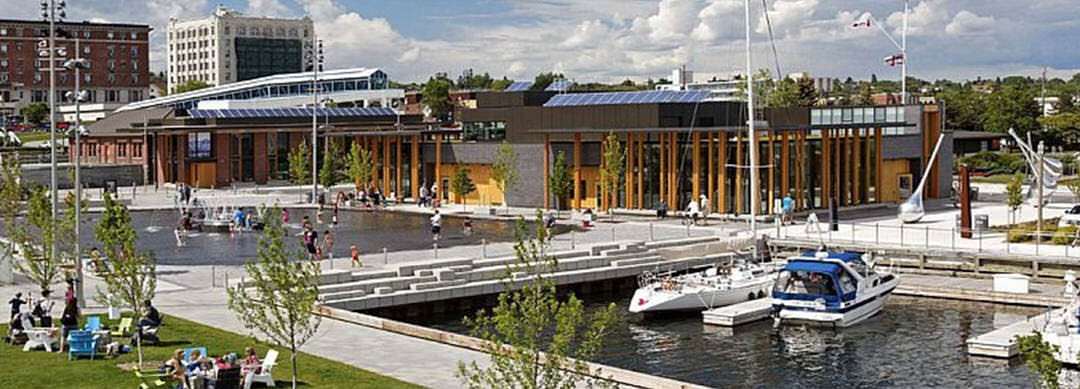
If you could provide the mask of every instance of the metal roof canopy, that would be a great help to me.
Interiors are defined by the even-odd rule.
[[[704,126],[702,127],[660,127],[638,128],[593,128],[571,129],[540,129],[527,131],[531,133],[606,133],[610,132],[617,133],[642,132],[731,132],[748,130],[748,126]],[[794,130],[844,129],[857,128],[898,127],[916,127],[914,123],[897,123],[861,123],[826,125],[780,126],[758,128],[757,131]]]

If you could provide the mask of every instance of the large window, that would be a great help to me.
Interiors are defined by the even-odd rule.
[[[480,122],[466,122],[463,126],[463,139],[467,141],[477,141],[500,140],[505,138],[506,125],[504,121],[484,121]]]
[[[206,158],[211,158],[212,154],[212,147],[211,134],[207,132],[188,133],[188,157],[193,159]]]
[[[237,57],[237,73],[236,81],[241,81],[275,74],[301,72],[302,68],[302,59],[303,55],[300,41],[293,39],[250,38],[236,37],[235,42],[235,49]]]

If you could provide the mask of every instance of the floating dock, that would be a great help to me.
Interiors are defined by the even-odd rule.
[[[703,312],[703,320],[705,324],[732,327],[764,319],[768,317],[772,308],[771,303],[771,298],[761,298],[723,307],[707,310]]]
[[[1014,337],[1031,334],[1035,329],[1048,334],[1055,334],[1064,330],[1064,326],[1052,324],[1056,321],[1059,321],[1065,310],[1064,307],[1046,312],[978,336],[971,338],[967,340],[967,351],[970,355],[997,358],[1011,358],[1019,354],[1018,347],[1014,341]]]

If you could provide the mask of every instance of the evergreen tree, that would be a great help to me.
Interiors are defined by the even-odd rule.
[[[467,204],[467,196],[475,191],[476,187],[469,175],[471,171],[466,167],[462,167],[457,169],[451,179],[451,190],[455,195],[457,200],[463,204]]]

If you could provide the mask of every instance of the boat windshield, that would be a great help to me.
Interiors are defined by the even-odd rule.
[[[833,280],[829,274],[816,272],[784,270],[779,274],[773,291],[788,294],[806,294],[836,296],[837,294]]]
[[[853,269],[859,274],[864,277],[868,277],[872,272],[872,271],[862,259],[856,259],[848,262],[849,266]]]

